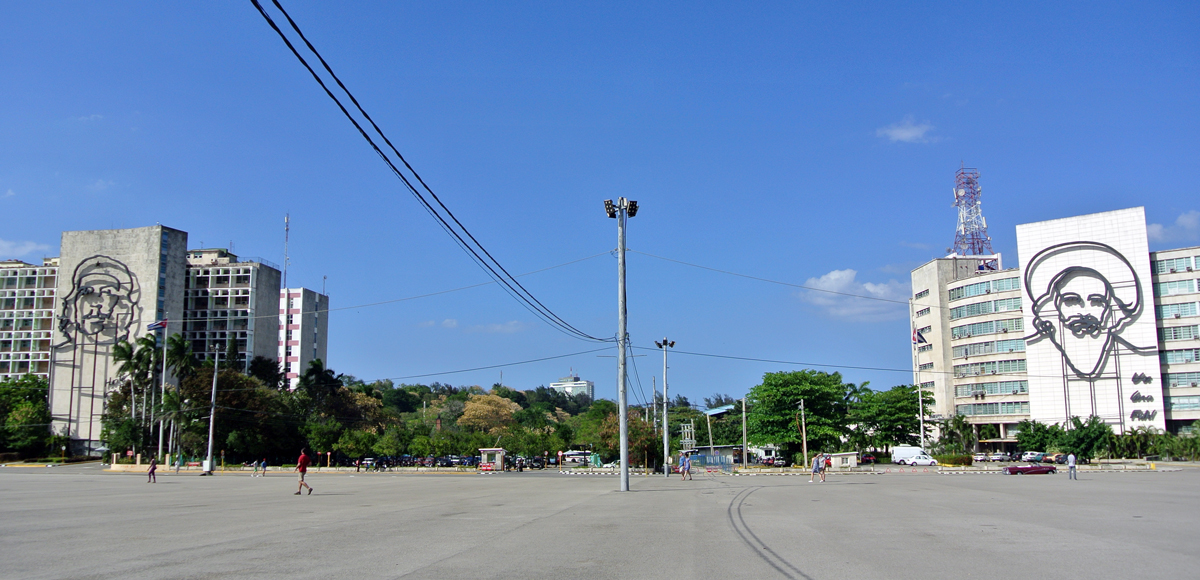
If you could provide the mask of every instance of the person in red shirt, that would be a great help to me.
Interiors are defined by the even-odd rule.
[[[304,488],[308,488],[308,493],[310,496],[314,489],[305,482],[305,475],[310,461],[307,450],[306,448],[301,450],[301,455],[299,456],[295,470],[299,475],[299,484],[298,491],[293,495],[301,495],[301,490]]]

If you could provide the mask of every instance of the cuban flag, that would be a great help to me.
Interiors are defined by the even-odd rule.
[[[927,340],[923,336],[920,332],[914,329],[912,335],[912,340],[913,344],[928,344]]]
[[[162,320],[158,321],[148,325],[147,330],[151,331],[160,329],[164,329],[168,326],[168,322],[167,318]]]

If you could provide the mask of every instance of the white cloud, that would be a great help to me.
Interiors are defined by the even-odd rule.
[[[1192,210],[1178,216],[1173,225],[1165,226],[1161,224],[1147,224],[1147,233],[1149,240],[1155,242],[1184,241],[1196,240],[1200,235],[1200,211]]]
[[[106,190],[114,186],[116,183],[110,180],[99,179],[94,182],[88,185],[87,189],[93,192],[101,192]]]
[[[918,125],[910,114],[902,121],[876,130],[876,136],[886,138],[891,142],[920,143],[931,143],[937,141],[937,137],[926,135],[936,128],[926,120]]]
[[[445,328],[456,328],[458,325],[458,321],[454,319],[446,319],[442,321],[441,326]]]
[[[895,280],[884,283],[859,282],[856,278],[858,271],[850,269],[832,271],[818,278],[809,278],[804,285],[818,290],[806,290],[799,294],[804,301],[820,307],[830,316],[857,321],[901,318],[907,315],[907,307],[904,302],[909,294],[909,285]]]
[[[0,193],[0,198],[6,198],[15,196],[16,194],[14,190],[10,188],[5,193],[1,194]]]
[[[0,259],[6,259],[22,257],[35,252],[47,252],[51,248],[47,245],[28,241],[17,242],[0,239]]]
[[[501,324],[494,324],[478,325],[468,328],[468,332],[494,333],[507,334],[515,333],[525,329],[525,325],[519,321],[514,320]]]

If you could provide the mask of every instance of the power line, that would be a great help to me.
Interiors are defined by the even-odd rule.
[[[433,373],[429,373],[396,377],[387,377],[377,380],[400,380],[452,374],[514,366],[581,355],[608,350],[610,347],[601,348],[560,355],[538,358],[515,362],[491,365],[465,369]]]
[[[445,217],[430,203],[371,137],[296,48],[257,0],[251,0],[256,8],[289,49],[379,156],[426,210],[469,256],[525,308],[548,324],[566,334],[584,340],[600,342],[611,342],[616,338],[598,338],[579,330],[568,323],[543,304],[500,264],[439,199],[378,126],[303,33],[278,0],[273,0],[273,4],[285,17],[292,28],[365,119],[443,212]]]

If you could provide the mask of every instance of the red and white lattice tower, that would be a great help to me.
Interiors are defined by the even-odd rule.
[[[994,252],[988,235],[986,221],[981,210],[981,188],[979,184],[979,169],[961,167],[956,174],[956,183],[954,191],[954,205],[958,210],[958,223],[954,243],[949,252],[962,256],[993,256]],[[994,260],[981,262],[981,269],[995,269],[997,265]]]

